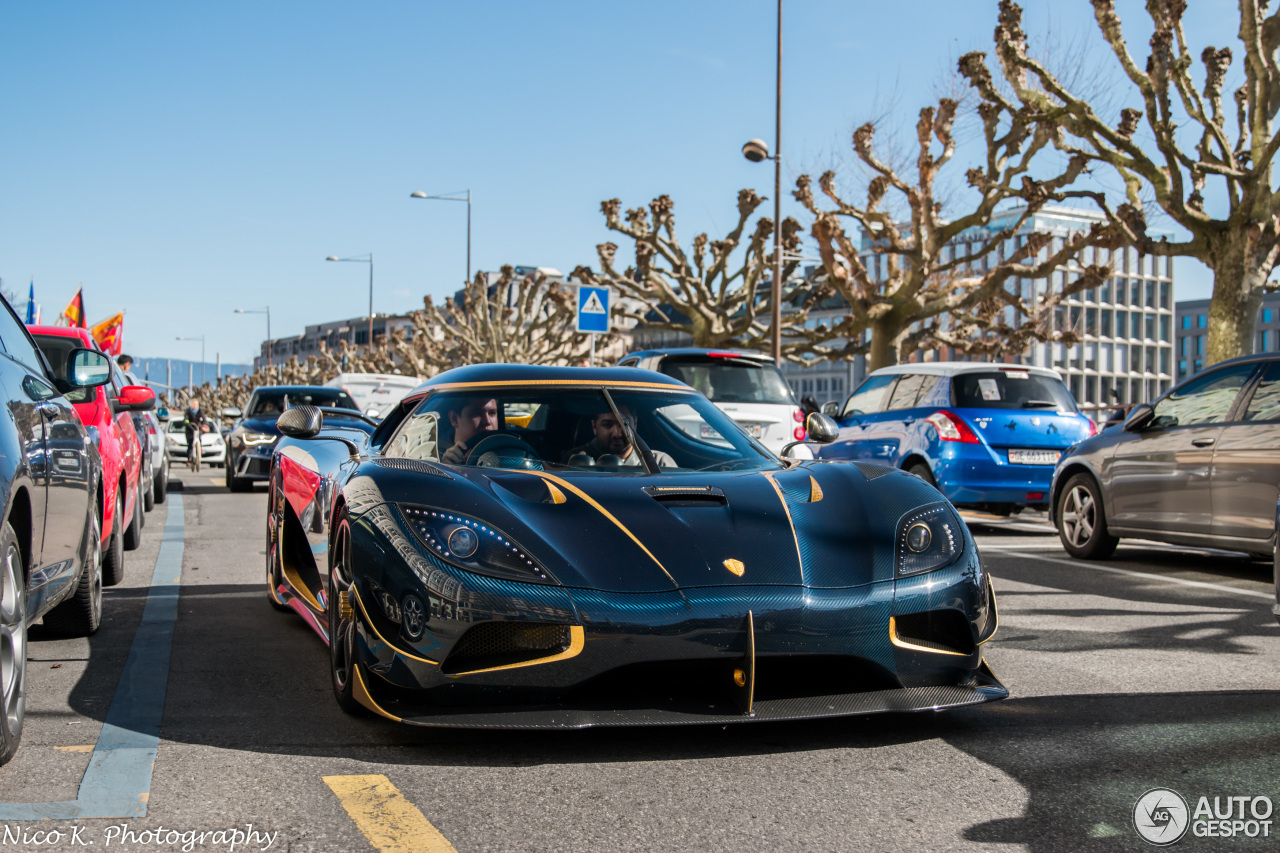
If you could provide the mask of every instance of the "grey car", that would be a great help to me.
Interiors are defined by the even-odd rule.
[[[1188,546],[1220,548],[1274,558],[1276,542],[1277,500],[1280,485],[1280,354],[1271,353],[1226,360],[1180,383],[1153,402],[1136,407],[1125,421],[1066,450],[1056,467],[1051,488],[1051,514],[1065,549],[1076,558],[1099,559],[1112,555],[1121,537],[1137,537]]]

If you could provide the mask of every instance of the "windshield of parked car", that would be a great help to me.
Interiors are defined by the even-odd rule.
[[[72,350],[86,347],[79,339],[55,335],[33,335],[34,339],[49,362],[55,376],[65,376],[67,372],[67,361]],[[65,395],[68,401],[74,403],[86,403],[96,400],[97,387],[71,389]]]
[[[688,392],[638,392],[624,389],[598,390],[548,390],[515,387],[487,389],[482,393],[437,393],[426,398],[402,423],[384,446],[385,456],[412,458],[453,465],[596,474],[635,474],[655,470],[664,473],[779,470],[781,462],[702,395]]]
[[[743,403],[797,405],[787,383],[776,366],[745,358],[695,356],[691,357],[668,357],[661,363],[660,372],[684,382],[704,394],[714,403]]]
[[[359,408],[351,397],[345,390],[332,388],[309,388],[305,389],[261,389],[256,392],[246,417],[255,418],[278,417],[287,407],[305,405],[351,409],[358,412]]]
[[[1011,409],[1034,409],[1077,412],[1076,403],[1062,382],[1057,378],[1024,370],[995,370],[988,372],[963,373],[952,377],[954,405],[960,408]]]

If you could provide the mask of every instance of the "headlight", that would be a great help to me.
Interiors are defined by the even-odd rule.
[[[275,441],[277,437],[276,435],[253,432],[246,431],[239,436],[246,446],[253,446],[269,444]]]
[[[961,523],[947,504],[938,503],[926,506],[906,514],[900,522],[897,529],[895,568],[897,577],[910,576],[939,569],[951,564],[960,556],[964,546],[964,538],[959,526]]]
[[[476,573],[528,582],[557,583],[536,559],[499,530],[469,517],[443,510],[420,506],[400,505],[399,508],[417,538],[436,556],[447,562]]]

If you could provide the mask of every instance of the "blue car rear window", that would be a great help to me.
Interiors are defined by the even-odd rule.
[[[1013,409],[1039,409],[1077,412],[1076,403],[1061,381],[1052,377],[1023,370],[995,370],[988,372],[963,373],[952,378],[954,405],[960,408]]]

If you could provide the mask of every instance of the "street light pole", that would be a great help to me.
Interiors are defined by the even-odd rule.
[[[201,344],[201,383],[204,384],[205,380],[204,368],[205,358],[205,336],[188,336],[186,337],[180,336],[175,338],[178,341],[184,341],[193,342],[198,340]]]
[[[471,189],[463,191],[437,195],[429,195],[421,191],[415,191],[410,194],[410,198],[453,201],[465,201],[467,205],[467,232],[466,255],[467,269],[466,282],[470,283],[471,275]]]
[[[369,263],[369,303],[368,336],[367,345],[371,351],[374,342],[373,329],[373,278],[374,256],[371,251],[366,257],[339,258],[333,255],[326,257],[325,261],[336,262],[354,262]]]
[[[263,310],[234,308],[235,313],[242,314],[265,314],[266,316],[268,338],[267,339],[267,366],[269,369],[272,365],[272,345],[270,319],[270,309],[268,305]]]

